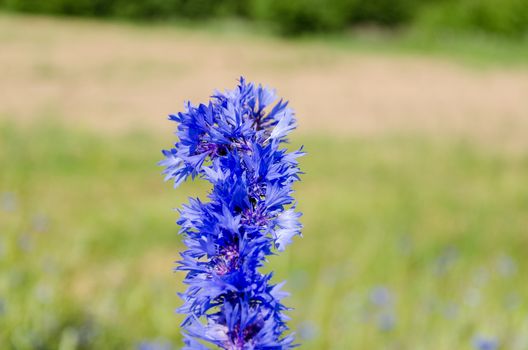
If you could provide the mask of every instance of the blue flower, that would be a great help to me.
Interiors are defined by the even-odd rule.
[[[497,264],[497,268],[502,277],[508,278],[514,276],[518,270],[516,262],[511,256],[505,255],[501,255],[498,259]]]
[[[393,300],[393,297],[391,292],[387,287],[383,286],[377,286],[371,290],[369,297],[370,297],[370,301],[375,305],[379,307],[387,307],[391,305]]]
[[[138,350],[171,350],[172,348],[170,342],[162,340],[146,340],[139,343],[136,348]]]
[[[0,207],[3,211],[10,212],[16,210],[17,206],[17,199],[14,193],[9,192],[5,192],[0,195]]]
[[[379,331],[388,332],[392,330],[393,330],[396,325],[396,315],[392,312],[384,312],[379,315],[378,316],[377,323]]]
[[[187,273],[184,281],[189,287],[180,295],[184,304],[177,310],[186,316],[183,323],[185,349],[209,349],[206,345],[228,349],[288,349],[293,347],[293,335],[286,335],[288,318],[284,313],[287,309],[281,302],[288,294],[282,291],[283,283],[271,284],[272,275],[259,272],[268,256],[284,250],[301,231],[300,213],[295,211],[292,186],[299,178],[298,157],[304,154],[301,150],[288,152],[284,146],[287,134],[295,128],[294,113],[282,99],[273,105],[276,99],[274,91],[247,82],[242,77],[236,89],[214,93],[210,102],[196,106],[186,102],[184,112],[172,115],[168,118],[178,123],[177,134],[178,140],[171,149],[162,151],[165,158],[159,164],[165,167],[163,174],[177,186],[190,177],[204,179],[212,184],[207,203],[194,197],[179,210],[180,216],[178,222],[187,250],[181,253],[182,258],[176,269]]]
[[[496,338],[492,337],[490,337],[476,336],[473,340],[473,345],[474,349],[479,350],[495,350],[499,349],[499,342]]]
[[[299,325],[299,331],[298,329],[299,337],[307,340],[311,340],[317,337],[318,333],[318,328],[316,324],[312,322],[303,322],[303,323]]]

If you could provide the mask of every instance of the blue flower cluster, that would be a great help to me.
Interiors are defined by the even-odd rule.
[[[208,203],[194,198],[180,210],[181,217],[178,221],[187,247],[177,269],[187,272],[184,282],[190,287],[180,295],[185,303],[178,311],[186,315],[183,325],[186,349],[209,349],[205,344],[223,349],[254,350],[290,349],[293,345],[293,335],[285,335],[287,317],[283,312],[288,309],[280,302],[288,294],[281,290],[283,283],[271,284],[272,274],[263,274],[258,270],[275,251],[283,251],[295,235],[300,235],[301,225],[298,220],[301,214],[295,211],[292,186],[299,178],[298,157],[303,155],[302,149],[290,153],[283,147],[288,133],[295,128],[296,123],[293,112],[282,99],[278,101],[274,91],[245,81],[242,77],[237,88],[223,92],[215,92],[209,103],[196,106],[186,102],[185,111],[168,117],[178,123],[177,135],[179,140],[172,149],[163,151],[165,158],[160,164],[165,167],[163,173],[178,186],[190,176],[203,178],[212,184]]]

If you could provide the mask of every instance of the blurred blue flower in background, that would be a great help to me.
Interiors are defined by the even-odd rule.
[[[397,319],[396,312],[394,305],[395,299],[393,294],[389,288],[385,286],[375,286],[369,293],[369,301],[374,308],[371,307],[367,309],[367,319],[373,322],[379,331],[386,332],[393,330],[395,328]]]
[[[377,320],[377,325],[379,330],[385,332],[386,332],[390,331],[394,329],[396,325],[396,316],[394,312],[392,311],[386,311],[378,315]]]
[[[48,284],[39,284],[35,289],[34,293],[37,300],[43,303],[49,303],[52,299],[54,296],[54,291],[52,286]]]
[[[434,263],[433,268],[434,273],[440,276],[445,275],[455,264],[460,254],[457,248],[453,246],[447,246],[436,259]]]
[[[311,340],[317,337],[318,335],[318,328],[315,322],[307,321],[305,321],[300,324],[298,328],[298,333],[300,338],[304,340]]]
[[[47,216],[43,214],[37,214],[33,216],[32,221],[32,229],[36,232],[37,232],[41,233],[46,231],[48,227],[48,221],[49,221]]]
[[[3,211],[10,212],[16,210],[17,204],[17,202],[15,194],[11,192],[5,192],[0,195],[0,207]]]
[[[479,335],[478,335],[473,338],[473,345],[474,349],[479,350],[495,350],[499,349],[499,340],[493,337],[486,337]]]
[[[502,255],[498,258],[497,263],[497,269],[499,273],[502,277],[508,278],[513,276],[516,274],[517,270],[517,264],[515,260],[510,256],[508,255]]]
[[[144,340],[137,345],[136,349],[139,350],[169,350],[173,349],[173,348],[170,342],[165,340]]]
[[[21,251],[26,252],[30,252],[33,248],[33,241],[32,237],[28,234],[23,234],[18,237],[18,245]]]
[[[371,303],[379,307],[386,307],[391,306],[393,301],[393,297],[391,292],[387,287],[383,286],[378,286],[374,288],[370,291],[369,298],[371,302]]]
[[[445,318],[450,320],[454,319],[458,316],[459,312],[459,307],[456,303],[451,301],[452,302],[448,302],[443,306],[443,310],[442,311]]]

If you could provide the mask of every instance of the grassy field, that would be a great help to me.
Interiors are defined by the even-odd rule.
[[[215,88],[231,88],[241,74],[250,80],[269,84],[290,100],[299,117],[299,132],[348,135],[376,135],[401,131],[422,133],[435,136],[444,134],[475,138],[490,144],[520,143],[524,148],[528,131],[528,71],[525,66],[513,67],[499,60],[489,67],[467,65],[437,57],[404,54],[405,50],[398,51],[395,44],[377,43],[383,50],[369,49],[367,44],[348,49],[356,41],[341,38],[338,44],[331,39],[288,41],[242,33],[186,28],[163,25],[152,26],[38,17],[0,16],[0,64],[2,68],[0,118],[26,123],[53,118],[67,125],[88,127],[97,131],[114,133],[132,128],[163,132],[167,130],[164,116],[180,109],[184,100],[204,101]]]
[[[528,345],[528,287],[525,282],[528,215],[528,154],[489,153],[459,141],[433,141],[410,135],[370,138],[332,138],[309,134],[293,141],[293,145],[305,144],[309,154],[301,162],[306,174],[296,190],[300,208],[304,213],[304,238],[298,238],[286,253],[272,260],[270,268],[277,270],[277,280],[287,279],[294,326],[305,349],[470,349],[474,336],[496,337],[505,349],[525,349]],[[173,207],[178,207],[189,194],[205,193],[204,183],[189,184],[178,190],[163,182],[155,165],[161,149],[170,139],[136,131],[115,138],[44,123],[27,128],[5,124],[0,128],[1,206],[0,343],[8,349],[132,348],[144,341],[179,343],[178,317],[173,314],[182,275],[169,272],[180,248]]]
[[[291,146],[305,145],[308,155],[302,159],[303,181],[295,187],[305,229],[285,253],[271,259],[268,269],[276,270],[276,281],[287,280],[292,323],[303,349],[482,350],[473,343],[487,340],[500,343],[499,350],[527,350],[528,342],[528,257],[528,138],[528,72],[524,64],[513,67],[509,63],[523,60],[524,46],[497,54],[491,65],[469,65],[478,55],[462,64],[448,52],[407,50],[404,37],[395,49],[381,41],[373,44],[326,37],[287,41],[211,28],[136,25],[79,20],[0,15],[0,187],[0,349],[172,349],[180,345],[179,315],[174,315],[183,276],[171,270],[182,248],[174,210],[192,196],[204,196],[208,187],[200,182],[186,184],[176,190],[163,181],[156,163],[173,140],[172,126],[162,116],[179,110],[184,99],[203,101],[214,87],[231,88],[239,74],[275,87],[296,109],[300,121]],[[516,59],[502,59],[520,53]]]

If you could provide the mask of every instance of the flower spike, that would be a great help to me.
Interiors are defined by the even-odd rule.
[[[187,273],[184,282],[189,288],[180,294],[184,304],[177,310],[186,315],[183,325],[185,349],[204,349],[217,348],[235,350],[280,350],[294,347],[292,334],[286,335],[288,318],[284,313],[287,309],[280,301],[288,294],[281,290],[283,283],[275,284],[271,282],[271,274],[264,274],[259,271],[266,261],[267,256],[283,251],[295,235],[300,235],[302,226],[299,221],[300,213],[295,211],[292,186],[299,178],[298,157],[304,154],[301,150],[288,152],[283,145],[296,124],[294,113],[282,99],[273,104],[277,99],[274,91],[240,78],[237,88],[223,92],[215,92],[209,103],[196,106],[186,102],[184,112],[170,115],[169,119],[178,123],[177,132],[178,140],[171,149],[163,151],[164,159],[158,164],[164,167],[165,180],[173,180],[176,187],[190,177],[198,177],[212,183],[208,202],[192,199],[179,210],[180,216],[178,223],[187,249],[183,253],[176,269]]]

